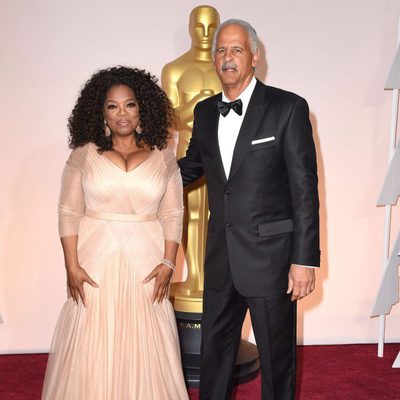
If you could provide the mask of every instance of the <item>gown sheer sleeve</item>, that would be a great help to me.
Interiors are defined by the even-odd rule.
[[[182,224],[184,207],[183,206],[183,199],[182,178],[173,152],[168,148],[162,151],[167,170],[167,185],[165,193],[160,203],[158,211],[158,216],[163,228],[164,234],[164,239],[174,241],[180,243],[182,232]]]
[[[58,227],[60,237],[79,235],[79,225],[85,209],[83,188],[82,185],[82,173],[86,157],[87,146],[74,149],[71,153],[63,170],[60,195],[58,207]]]

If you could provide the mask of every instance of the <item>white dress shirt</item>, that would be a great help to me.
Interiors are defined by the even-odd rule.
[[[226,176],[228,178],[231,166],[234,148],[250,99],[257,82],[254,76],[253,76],[252,80],[243,92],[242,92],[238,98],[242,100],[242,114],[240,117],[232,108],[225,117],[221,115],[219,116],[218,135],[219,146],[222,160]],[[230,102],[230,101],[222,91],[222,101],[226,102]]]
[[[242,103],[242,115],[239,116],[232,108],[225,117],[220,114],[219,118],[218,133],[218,138],[220,151],[224,169],[227,179],[229,176],[233,155],[234,149],[242,123],[252,94],[256,85],[256,78],[253,76],[252,80],[238,98],[233,100],[241,99]],[[226,96],[224,92],[222,92],[222,101],[227,102],[231,102]],[[315,268],[315,266],[309,266],[301,265],[302,267]]]

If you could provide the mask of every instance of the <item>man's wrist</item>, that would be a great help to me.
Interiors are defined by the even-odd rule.
[[[319,267],[315,266],[303,265],[299,264],[293,264],[291,265],[295,265],[299,267],[306,268],[310,268],[315,269]]]

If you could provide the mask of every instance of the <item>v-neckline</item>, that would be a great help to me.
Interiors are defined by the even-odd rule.
[[[96,152],[100,157],[102,159],[104,159],[115,168],[119,170],[122,173],[126,175],[127,175],[135,171],[142,166],[147,163],[147,161],[151,158],[153,153],[156,150],[151,150],[150,153],[147,158],[137,165],[132,169],[128,170],[124,170],[110,159],[107,157]]]

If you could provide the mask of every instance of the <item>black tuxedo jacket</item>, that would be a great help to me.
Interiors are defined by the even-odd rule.
[[[192,136],[186,156],[178,161],[185,186],[204,175],[207,181],[210,215],[205,264],[205,287],[217,290],[222,288],[230,267],[234,285],[241,295],[248,297],[273,295],[285,293],[287,289],[288,273],[291,263],[313,266],[319,266],[319,228],[316,156],[309,117],[308,105],[304,99],[292,93],[267,86],[258,81],[250,100],[235,146],[229,178],[225,175],[218,142],[218,126],[219,114],[216,101],[221,100],[221,93],[198,103],[194,112],[195,117]],[[252,144],[254,140],[267,138],[268,141]]]

